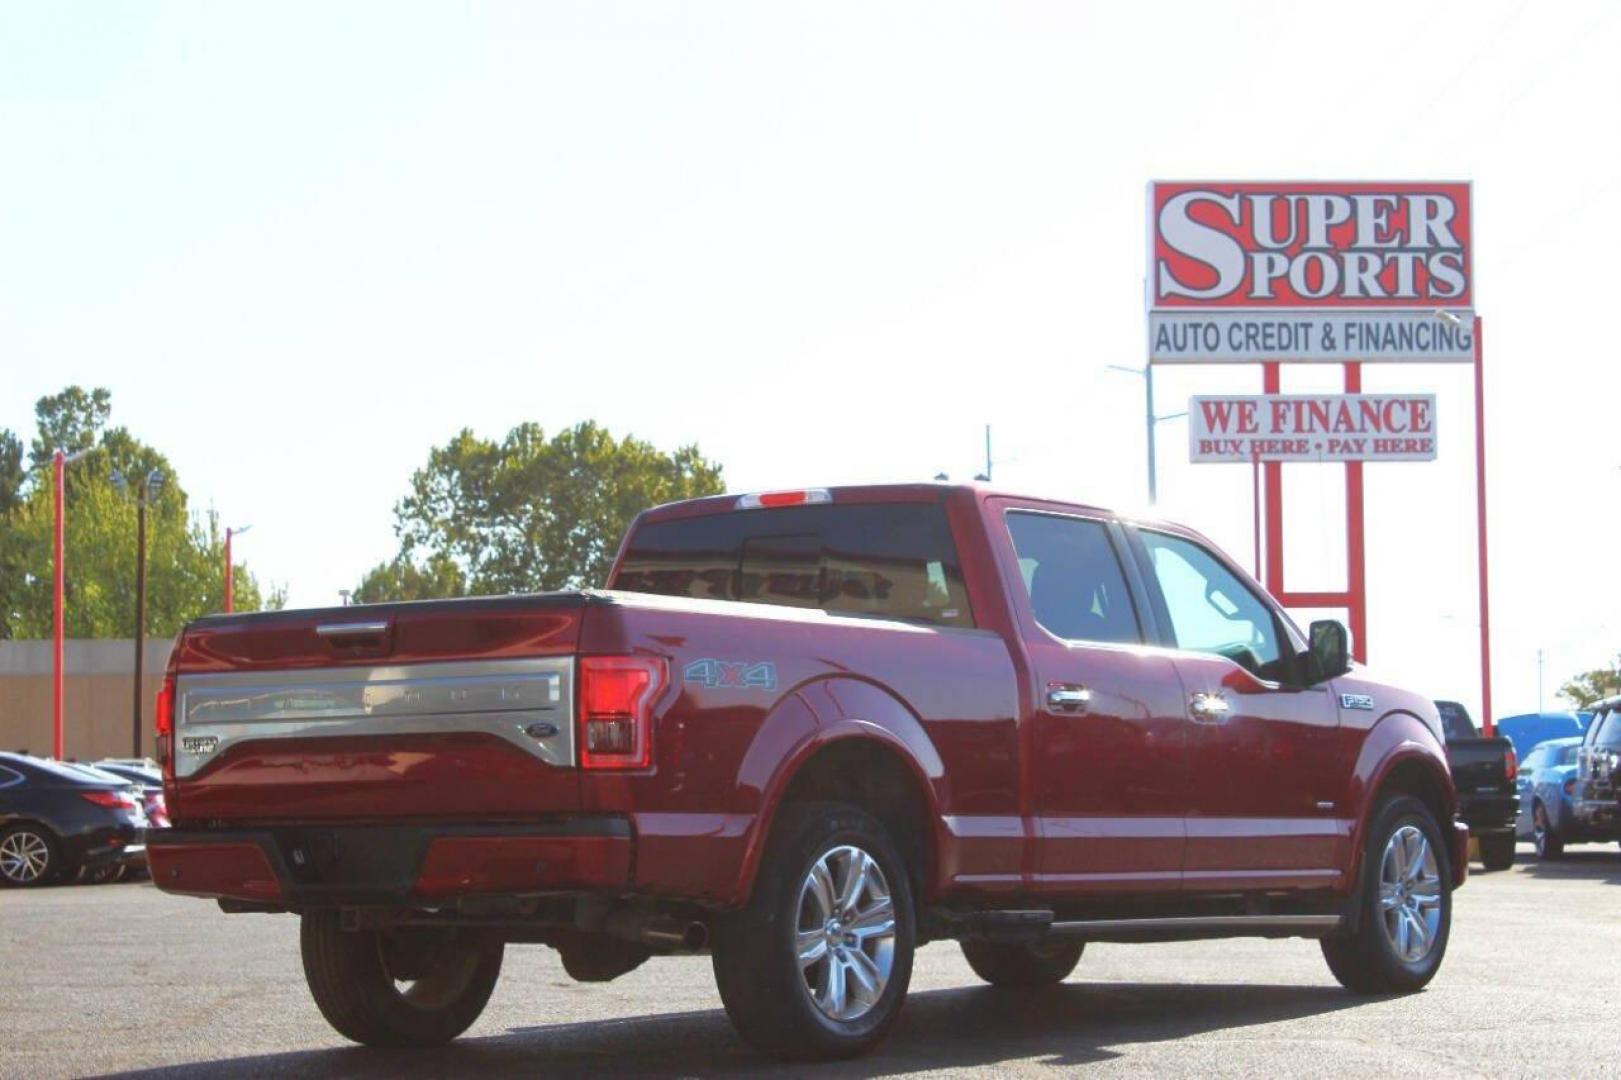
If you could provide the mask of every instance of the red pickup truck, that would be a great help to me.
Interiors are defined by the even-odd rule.
[[[172,827],[148,840],[153,879],[164,891],[216,899],[227,912],[297,912],[308,987],[336,1030],[364,1044],[431,1044],[453,1039],[475,1020],[496,983],[506,943],[546,943],[577,980],[610,980],[657,954],[709,952],[726,1011],[747,1041],[776,1056],[845,1057],[875,1045],[898,1014],[919,944],[955,938],[977,974],[996,986],[1054,984],[1069,975],[1088,941],[1160,941],[1247,935],[1318,938],[1333,975],[1355,992],[1409,991],[1425,985],[1441,963],[1467,852],[1434,703],[1352,671],[1340,624],[1320,621],[1304,635],[1248,576],[1194,531],[1084,507],[954,485],[845,487],[701,499],[645,511],[625,538],[607,590],[205,617],[181,632],[170,660],[158,716]]]

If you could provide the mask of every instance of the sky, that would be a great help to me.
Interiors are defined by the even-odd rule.
[[[0,15],[0,424],[31,436],[33,401],[72,383],[111,389],[114,420],[169,455],[194,505],[251,528],[236,554],[299,606],[327,604],[395,550],[392,508],[431,448],[464,427],[491,438],[526,420],[557,430],[589,417],[668,449],[696,441],[737,491],[977,473],[990,423],[997,486],[1145,512],[1143,379],[1108,368],[1144,362],[1145,185],[1152,179],[1462,179],[1474,181],[1476,308],[1484,320],[1495,712],[1554,707],[1557,684],[1621,649],[1612,539],[1621,525],[1621,453],[1613,432],[1617,346],[1606,328],[1621,172],[1613,115],[1621,93],[1621,5],[1475,3],[579,3],[6,4]],[[1438,394],[1439,459],[1368,466],[1369,656],[1375,673],[1479,708],[1472,383],[1467,365],[1376,365],[1364,388]],[[1252,545],[1249,469],[1188,462],[1186,421],[1159,423],[1159,515],[1195,525],[1248,564]],[[1343,469],[1286,466],[1288,586],[1343,587]],[[1159,411],[1176,413],[1193,393],[1259,392],[1258,367],[1159,370]],[[1339,369],[1286,368],[1284,391],[1337,389]]]

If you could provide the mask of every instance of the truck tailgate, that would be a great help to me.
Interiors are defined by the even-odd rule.
[[[1511,741],[1501,737],[1484,738],[1478,737],[1473,739],[1449,740],[1446,745],[1448,758],[1457,791],[1461,797],[1480,795],[1506,795],[1515,792],[1515,785],[1509,774],[1509,762],[1513,749]]]
[[[541,595],[217,617],[201,620],[184,630],[172,660],[174,742],[170,810],[177,823],[392,822],[413,818],[470,819],[520,818],[577,809],[581,797],[574,767],[573,657],[584,611],[596,599],[588,594]]]

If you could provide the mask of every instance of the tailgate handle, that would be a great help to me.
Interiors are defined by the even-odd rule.
[[[390,625],[388,621],[369,621],[363,622],[325,624],[315,626],[315,632],[323,638],[336,639],[359,637],[376,637],[387,633]]]

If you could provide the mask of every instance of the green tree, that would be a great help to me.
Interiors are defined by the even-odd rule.
[[[23,448],[21,440],[9,429],[0,429],[0,520],[22,501],[24,484],[27,476],[23,463]]]
[[[166,457],[122,428],[105,429],[111,401],[104,389],[88,393],[76,387],[39,402],[40,436],[34,442],[36,463],[27,476],[18,501],[0,518],[0,636],[16,638],[45,637],[52,633],[54,504],[49,450],[41,458],[38,447],[59,445],[70,450],[94,448],[96,452],[70,466],[65,478],[65,632],[72,637],[129,637],[135,632],[135,598],[137,506],[111,482],[114,469],[134,482],[155,470],[164,478],[164,486],[147,510],[147,563],[146,630],[151,635],[170,636],[188,619],[223,608],[223,535],[215,515],[189,512],[187,497]],[[282,605],[284,593],[264,590],[244,565],[236,573],[236,606],[243,611]]]
[[[77,386],[71,386],[55,395],[40,398],[34,406],[38,433],[31,446],[31,461],[36,468],[46,464],[57,449],[72,453],[91,448],[110,417],[111,407],[110,391],[100,387],[88,392]]]
[[[389,562],[380,564],[369,571],[353,594],[354,602],[363,604],[390,601],[404,601],[450,597],[464,595],[467,591],[460,567],[446,555],[437,552],[430,555],[423,565],[418,566],[403,555],[397,556]]]
[[[1560,687],[1559,694],[1572,702],[1575,708],[1583,709],[1604,698],[1621,693],[1621,655],[1617,655],[1609,666],[1592,670],[1575,676]]]
[[[410,493],[396,505],[396,531],[402,544],[396,558],[369,571],[355,595],[366,602],[439,596],[557,590],[604,584],[621,536],[637,513],[655,504],[722,492],[721,466],[703,458],[695,444],[666,453],[630,435],[620,439],[589,420],[547,438],[541,426],[529,422],[513,428],[500,443],[480,438],[465,428],[443,446],[431,449],[427,465],[413,474]]]

